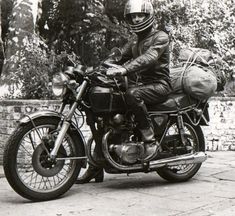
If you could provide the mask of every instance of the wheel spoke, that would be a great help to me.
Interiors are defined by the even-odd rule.
[[[49,181],[47,181],[49,184],[51,189],[53,187],[51,183],[51,182],[47,176],[47,180]]]
[[[52,162],[46,159],[47,155],[44,148],[41,147],[42,143],[41,138],[44,137],[54,140],[55,129],[57,126],[48,124],[50,125],[41,125],[28,131],[24,136],[20,142],[18,149],[17,158],[16,157],[17,162],[16,167],[18,175],[23,184],[31,190],[42,193],[55,190],[60,187],[67,182],[71,175],[74,171],[76,164],[74,161],[70,160]],[[74,152],[75,145],[72,139],[66,134],[58,153],[58,157],[62,157],[75,156],[73,152]]]
[[[23,150],[22,151],[26,153],[28,156],[32,157],[32,153],[29,152],[26,148],[26,146],[25,148],[22,144],[20,147],[20,149],[23,148]]]
[[[186,140],[187,140],[187,145],[191,146],[192,148],[192,152],[198,151],[198,146],[199,144],[197,139],[194,135],[195,133],[191,127],[187,124],[185,124],[185,128],[184,128]],[[189,164],[187,165],[181,165],[173,166],[169,166],[168,169],[172,170],[172,172],[180,174],[181,173],[185,173],[189,171],[195,165],[193,164]],[[179,132],[176,124],[172,124],[167,133],[168,136],[177,135],[179,134]],[[169,147],[168,149],[170,149]]]
[[[47,180],[44,179],[44,177],[42,178],[43,180],[43,184],[44,182],[43,189],[48,189],[47,186]]]

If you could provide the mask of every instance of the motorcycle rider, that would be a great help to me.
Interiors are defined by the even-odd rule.
[[[152,3],[148,0],[128,0],[125,6],[124,13],[125,19],[132,31],[137,34],[137,40],[132,40],[123,47],[122,52],[122,58],[121,62],[124,64],[118,68],[109,68],[106,74],[109,76],[131,76],[135,73],[138,78],[138,84],[127,90],[126,95],[126,102],[134,113],[138,128],[141,133],[145,152],[144,161],[151,157],[156,150],[158,145],[157,141],[155,140],[153,128],[150,118],[147,111],[146,105],[161,103],[165,101],[171,90],[169,71],[169,40],[168,35],[164,32],[156,29],[154,25],[154,11]],[[103,169],[90,165],[86,173],[75,183],[86,183],[95,178],[96,182],[103,181]]]

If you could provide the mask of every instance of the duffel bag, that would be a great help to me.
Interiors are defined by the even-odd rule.
[[[209,50],[200,48],[188,47],[189,48],[184,48],[180,50],[178,60],[179,64],[185,67],[189,67],[193,65],[198,65],[202,67],[205,67],[205,70],[211,70],[215,75],[217,79],[217,91],[223,91],[225,85],[227,81],[226,75],[224,71],[224,70],[227,66],[227,63],[221,59],[219,55],[215,54]]]
[[[213,60],[213,56],[212,52],[207,49],[198,48],[194,48],[190,47],[191,48],[184,48],[180,50],[178,60],[180,62],[191,62],[199,64],[208,65],[211,60]]]
[[[179,93],[183,92],[193,97],[194,98],[201,100],[207,99],[215,94],[217,87],[217,82],[216,75],[211,71],[207,69],[208,70],[203,70],[203,69],[197,66],[191,66],[185,70],[183,67],[176,68],[172,68],[170,72],[171,82],[173,89],[175,93]]]

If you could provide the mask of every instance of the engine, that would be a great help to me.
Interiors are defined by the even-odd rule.
[[[109,148],[110,152],[115,152],[115,153],[118,157],[120,159],[120,163],[122,163],[133,164],[137,162],[141,155],[145,154],[144,153],[143,145],[142,145],[139,143],[129,142],[129,143],[115,144],[117,145],[111,144]]]
[[[138,141],[138,133],[137,133],[132,129],[136,127],[132,124],[133,122],[130,118],[128,122],[127,118],[124,115],[120,114],[116,114],[109,120],[109,124],[113,126],[113,132],[110,137],[108,142],[109,144],[109,152],[112,153],[119,162],[120,163],[129,164],[133,164],[137,162],[138,160],[144,153],[143,145],[139,142]]]

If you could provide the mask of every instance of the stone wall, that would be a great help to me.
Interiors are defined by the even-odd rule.
[[[210,101],[209,111],[211,120],[209,126],[203,127],[203,131],[205,135],[206,141],[206,149],[211,151],[222,150],[235,150],[235,114],[234,110],[235,104],[235,98],[212,98]],[[58,110],[60,102],[58,101],[36,100],[2,100],[0,103],[0,165],[2,162],[2,155],[4,146],[9,136],[14,130],[17,125],[17,120],[23,116],[24,114],[28,114],[37,110],[49,109],[50,110]],[[88,130],[87,125],[81,129],[87,133],[84,134],[88,134]]]
[[[206,139],[206,149],[209,150],[213,151],[220,150],[235,150],[235,98],[212,98],[209,103],[209,109],[210,119],[209,126],[203,127],[203,131],[205,135]]]
[[[17,120],[21,118],[24,114],[28,114],[35,111],[43,109],[48,109],[55,110],[59,108],[59,104],[58,101],[28,100],[1,100],[0,103],[0,165],[2,162],[2,155],[5,143],[6,143],[9,136],[14,130],[17,125]]]

